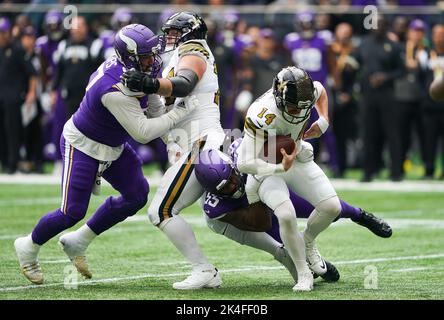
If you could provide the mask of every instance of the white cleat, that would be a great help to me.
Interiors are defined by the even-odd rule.
[[[281,263],[289,272],[293,278],[295,282],[296,284],[298,280],[298,278],[297,271],[294,263],[292,259],[286,249],[282,246],[277,249],[274,255],[275,259]]]
[[[326,263],[319,252],[316,246],[314,241],[310,242],[306,242],[306,255],[309,268],[317,275],[320,276],[324,275],[327,271],[327,265]]]
[[[83,276],[88,279],[92,278],[92,274],[89,267],[86,257],[86,253],[85,253],[87,246],[81,244],[76,238],[75,232],[71,232],[63,235],[59,238],[59,244],[65,253],[73,263],[79,273]]]
[[[206,266],[198,267],[194,268],[190,276],[189,276],[184,280],[180,282],[173,283],[173,288],[179,290],[190,290],[206,288],[218,288],[222,285],[222,281],[218,271],[214,266],[210,265],[204,265]]]
[[[299,274],[299,279],[297,283],[293,288],[293,291],[298,292],[305,292],[312,291],[313,289],[313,283],[314,281],[312,273],[309,270],[308,272],[304,272]]]
[[[43,274],[37,258],[39,250],[39,246],[33,243],[30,234],[28,236],[17,238],[14,243],[16,254],[18,258],[21,270],[25,277],[30,281],[35,284],[43,284]]]

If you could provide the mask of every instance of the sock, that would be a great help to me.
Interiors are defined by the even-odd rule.
[[[42,245],[62,231],[67,229],[71,227],[76,224],[78,220],[74,219],[69,216],[62,213],[60,209],[58,209],[43,216],[34,228],[32,234],[32,241],[38,245]]]
[[[84,224],[84,225],[80,227],[77,231],[75,231],[77,238],[83,245],[88,246],[97,235],[94,231],[92,231],[88,224]]]
[[[349,218],[355,221],[355,220],[359,220],[361,216],[361,209],[356,207],[351,206],[351,205],[346,202],[342,200],[340,200],[341,206],[341,212],[339,218]]]
[[[160,223],[159,228],[166,234],[169,239],[185,258],[192,264],[193,268],[202,265],[206,265],[210,264],[198,245],[194,233],[189,225],[182,217],[176,215],[171,218],[163,221]]]
[[[21,265],[24,265],[34,263],[37,258],[40,249],[40,245],[37,244],[33,242],[31,234],[30,234],[25,237],[26,245],[26,254],[22,256]]]
[[[277,207],[274,211],[279,221],[281,238],[283,241],[284,245],[292,259],[295,265],[298,274],[308,272],[310,272],[306,260],[305,248],[305,244],[303,239],[297,228],[297,222],[296,217],[293,206],[290,200],[287,200]]]

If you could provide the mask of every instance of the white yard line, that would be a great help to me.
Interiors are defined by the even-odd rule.
[[[395,218],[393,219],[385,219],[394,230],[413,228],[440,229],[444,229],[444,220],[432,219],[409,219]],[[137,215],[127,219],[119,225],[107,231],[106,234],[115,233],[119,233],[145,231],[149,230],[150,224],[148,217],[145,215]],[[206,227],[206,222],[203,217],[187,217],[184,215],[185,220],[194,227]],[[333,228],[354,225],[352,221],[348,219],[342,219],[329,226]],[[14,240],[19,237],[26,235],[25,233],[21,234],[0,234],[0,241]],[[300,220],[298,223],[299,228],[302,229],[306,227],[306,220]],[[145,223],[144,225],[140,224],[134,225],[134,222],[141,222]],[[358,226],[356,227],[363,228]]]
[[[401,182],[381,181],[376,181],[369,183],[364,183],[353,180],[339,179],[330,179],[337,190],[381,191],[394,192],[444,192],[444,182],[438,181],[405,181]],[[9,175],[0,174],[0,184],[31,184],[56,185],[60,184],[60,176],[56,175],[26,174],[19,174]],[[158,187],[160,180],[160,176],[156,175],[151,177],[147,177],[151,187]],[[109,184],[104,180],[102,185],[109,186]]]
[[[395,272],[407,272],[422,271],[432,269],[431,267],[413,267],[411,268],[395,269],[388,270],[388,271]]]
[[[90,285],[98,283],[107,283],[123,281],[129,281],[150,278],[165,278],[183,276],[189,275],[189,272],[181,272],[177,273],[157,274],[146,274],[133,276],[98,279],[97,280],[79,281],[77,285]],[[354,260],[333,262],[336,265],[356,264],[367,263],[373,263],[404,260],[416,260],[435,259],[444,258],[444,253],[415,256],[409,256],[393,257],[369,259]],[[220,270],[221,273],[235,273],[255,271],[274,270],[285,268],[282,266],[252,266],[248,267]],[[54,283],[39,285],[32,285],[0,288],[0,292],[5,292],[25,290],[40,288],[46,288],[60,286],[65,284],[60,282],[58,283]]]

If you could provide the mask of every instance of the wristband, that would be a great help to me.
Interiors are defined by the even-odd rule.
[[[316,122],[320,129],[323,135],[326,132],[329,126],[329,122],[324,118],[325,117],[319,116],[319,118]]]

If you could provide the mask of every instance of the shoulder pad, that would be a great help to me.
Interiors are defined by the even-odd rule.
[[[208,51],[204,45],[200,42],[196,40],[190,40],[180,45],[178,49],[178,56],[180,57],[186,54],[194,54],[203,55],[207,60],[210,56],[210,55]]]
[[[300,39],[300,37],[297,32],[293,32],[288,34],[284,37],[284,43],[287,44],[291,43],[292,42],[296,41]]]

